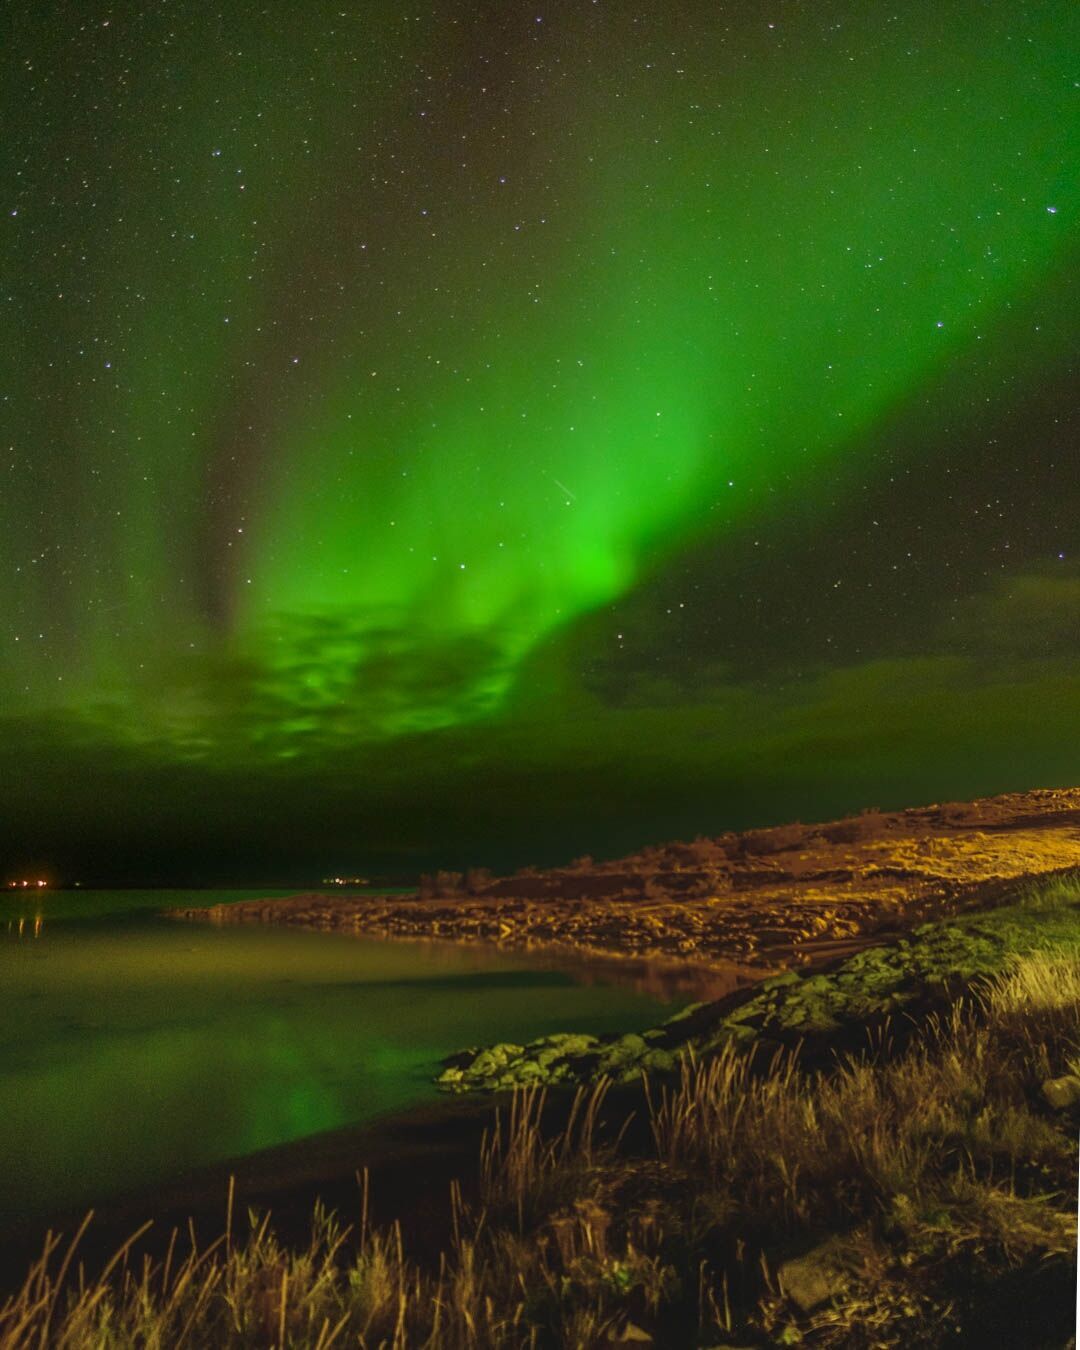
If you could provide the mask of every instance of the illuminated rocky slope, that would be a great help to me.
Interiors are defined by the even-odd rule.
[[[991,902],[997,891],[1020,879],[1080,866],[1080,788],[1016,793],[965,803],[938,804],[892,813],[871,812],[832,823],[784,826],[652,847],[610,863],[581,859],[566,867],[493,878],[481,871],[427,877],[415,895],[349,898],[314,894],[179,911],[182,916],[225,922],[261,921],[340,929],[376,936],[484,940],[515,948],[560,947],[594,955],[688,963],[754,975],[797,962],[824,960],[864,944],[870,936],[971,905]]]

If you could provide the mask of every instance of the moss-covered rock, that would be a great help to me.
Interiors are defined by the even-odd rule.
[[[524,1047],[509,1044],[470,1049],[448,1059],[437,1083],[446,1091],[497,1090],[518,1085],[587,1082],[606,1076],[625,1083],[647,1073],[674,1072],[687,1048],[702,1056],[732,1043],[745,1049],[762,1040],[766,1049],[807,1036],[829,1036],[904,1009],[947,986],[964,984],[1005,970],[1011,958],[1039,948],[1080,952],[1080,908],[1064,900],[1054,905],[1024,903],[918,926],[906,937],[878,947],[865,949],[825,972],[784,971],[761,982],[749,998],[744,992],[712,1004],[693,1003],[647,1032],[604,1037],[567,1033],[545,1036]],[[1054,1097],[1069,1095],[1050,1084]]]

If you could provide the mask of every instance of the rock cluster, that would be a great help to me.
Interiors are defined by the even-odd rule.
[[[657,1027],[640,1033],[600,1036],[568,1033],[543,1037],[526,1045],[504,1044],[470,1048],[450,1058],[435,1082],[444,1090],[457,1093],[507,1090],[522,1086],[584,1083],[604,1078],[627,1083],[645,1074],[676,1070],[683,1054],[706,1055],[734,1042],[737,1047],[791,1045],[804,1038],[846,1031],[863,1032],[869,1022],[915,1006],[934,1003],[946,991],[1004,970],[1011,956],[1048,946],[1061,950],[1080,950],[1080,912],[1072,904],[1043,910],[1020,904],[919,926],[906,938],[862,951],[821,973],[790,969],[714,1003],[692,1005]],[[1042,1091],[1051,1105],[1071,1105],[1080,1098],[1080,1079],[1071,1077],[1050,1082]]]
[[[985,901],[988,888],[1013,885],[1016,880],[1080,865],[1080,789],[1011,794],[970,803],[954,803],[888,813],[875,811],[822,825],[790,825],[656,846],[608,863],[587,859],[541,872],[531,868],[499,879],[477,869],[465,876],[443,872],[427,890],[409,895],[329,896],[316,894],[176,911],[177,916],[222,922],[278,922],[385,937],[465,940],[524,950],[553,949],[660,963],[693,963],[699,967],[767,970],[798,961],[816,961],[877,939],[880,934]]]
[[[632,1081],[643,1072],[668,1072],[677,1066],[676,1038],[663,1027],[643,1033],[604,1037],[582,1034],[556,1034],[540,1038],[524,1046],[502,1043],[483,1048],[470,1048],[450,1058],[436,1081],[441,1088],[450,1092],[499,1091],[527,1086],[589,1081],[605,1077],[618,1082]]]

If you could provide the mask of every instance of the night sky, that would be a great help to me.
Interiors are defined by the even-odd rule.
[[[0,870],[48,869],[67,879],[293,880],[346,871],[557,861],[733,828],[1080,781],[1080,453],[1078,449],[1078,17],[1073,3],[557,0],[553,3],[109,3],[12,1],[3,49],[0,442]]]

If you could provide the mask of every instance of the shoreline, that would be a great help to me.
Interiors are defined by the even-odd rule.
[[[621,1035],[562,1034],[543,1036],[523,1045],[502,1041],[469,1048],[447,1058],[437,1084],[451,1094],[492,1093],[540,1087],[588,1086],[604,1082],[626,1085],[640,1081],[643,1075],[679,1073],[686,1061],[704,1061],[726,1051],[797,1054],[801,1063],[834,1061],[842,1047],[855,1054],[888,1028],[893,1042],[904,1042],[914,1024],[943,1011],[982,979],[1004,976],[1011,959],[1031,957],[1038,949],[1076,952],[1080,885],[1076,868],[1028,882],[999,885],[988,901],[863,945],[857,952],[773,975],[715,1001],[693,1004],[653,1027]]]
[[[147,1216],[157,1220],[126,1256],[115,1284],[164,1257],[183,1263],[181,1277],[210,1262],[193,1298],[213,1301],[218,1280],[261,1301],[268,1285],[296,1296],[313,1233],[330,1233],[333,1247],[320,1269],[346,1311],[351,1290],[361,1326],[370,1318],[368,1274],[396,1252],[387,1316],[401,1318],[400,1290],[417,1287],[415,1317],[432,1300],[446,1307],[456,1262],[496,1292],[525,1261],[546,1260],[538,1290],[553,1288],[550,1278],[597,1279],[597,1307],[610,1314],[610,1270],[655,1258],[636,1244],[647,1231],[674,1276],[647,1305],[623,1289],[617,1308],[633,1331],[614,1338],[683,1344],[683,1292],[717,1251],[734,1255],[730,1288],[722,1271],[723,1304],[698,1298],[697,1325],[711,1312],[718,1332],[749,1331],[737,1343],[772,1344],[777,1324],[811,1332],[825,1314],[838,1329],[881,1331],[880,1304],[900,1331],[940,1329],[946,1313],[979,1344],[1030,1345],[1030,1312],[1013,1317],[1015,1335],[1001,1336],[1020,1280],[1055,1326],[1071,1317],[1076,1217],[1068,1212],[1068,1175],[1075,1177],[1075,1136],[1080,1080],[1068,1055],[1080,982],[1080,873],[1029,887],[1009,886],[1013,901],[933,925],[835,966],[831,979],[795,971],[691,1014],[690,1021],[727,1009],[726,1042],[698,1042],[717,1059],[693,1055],[655,1093],[643,1081],[595,1087],[576,1128],[574,1095],[459,1098],[226,1162],[106,1209],[79,1247],[95,1301],[104,1264]],[[996,1160],[1015,1155],[1019,1128],[1033,1155],[1003,1184]],[[958,1167],[952,1140],[957,1129],[975,1131],[977,1154]],[[349,1228],[343,1260],[337,1256],[336,1221],[319,1218],[327,1204]],[[580,1265],[580,1244],[567,1245],[578,1224],[601,1266]],[[703,1197],[711,1223],[684,1253],[686,1225],[700,1221]],[[808,1220],[789,1203],[796,1174],[813,1216]],[[481,1143],[499,1108],[509,1112],[509,1130]],[[18,1278],[9,1241],[0,1246],[4,1282]],[[927,1103],[939,1129],[928,1131],[921,1112]],[[548,1304],[528,1305],[539,1325]],[[779,1172],[772,1140],[783,1143]]]
[[[860,951],[903,939],[915,926],[965,911],[994,908],[1028,884],[1080,868],[1080,788],[875,816],[817,826],[785,826],[683,847],[722,854],[709,896],[678,895],[686,873],[641,858],[494,880],[487,895],[453,897],[304,895],[166,912],[174,919],[219,922],[277,922],[378,938],[485,945],[547,959],[625,970],[640,965],[644,977],[734,980],[726,992],[704,1004],[680,1030],[692,1036],[759,997],[776,1000],[761,984],[792,968],[805,977],[838,965]],[[202,1236],[222,1230],[230,1174],[236,1177],[236,1205],[270,1207],[284,1234],[305,1232],[316,1198],[353,1217],[359,1205],[358,1169],[370,1168],[373,1209],[380,1220],[396,1218],[421,1241],[445,1219],[449,1181],[475,1176],[478,1142],[507,1093],[490,1091],[452,1095],[365,1122],[208,1166],[164,1185],[105,1200],[85,1241],[88,1261],[107,1255],[148,1217],[156,1219],[146,1244],[167,1245],[170,1228],[194,1213]],[[45,1215],[0,1234],[0,1270],[6,1285],[39,1253],[46,1227],[74,1229],[83,1216],[70,1213]],[[611,877],[642,877],[642,892],[662,878],[671,890],[659,896],[585,898],[584,891]],[[686,951],[642,942],[642,933],[682,937],[687,919],[705,929]],[[638,1100],[640,1083],[615,1087],[610,1105]],[[557,1091],[549,1104],[553,1120],[566,1109],[570,1093]],[[760,940],[743,943],[747,921]],[[834,917],[815,927],[823,907]],[[781,938],[779,919],[785,919],[790,932]]]
[[[351,897],[316,892],[167,911],[174,919],[216,923],[279,923],[379,938],[493,945],[503,951],[598,962],[639,963],[646,968],[735,974],[752,982],[791,967],[818,964],[914,926],[984,902],[995,890],[1080,866],[1080,789],[1034,791],[887,813],[874,811],[819,825],[788,825],[661,846],[603,864],[585,858],[565,868],[523,870],[502,878],[442,873],[428,880],[427,892]]]
[[[214,1239],[225,1229],[230,1183],[234,1179],[233,1213],[245,1216],[248,1206],[272,1214],[276,1231],[300,1243],[309,1231],[314,1203],[321,1201],[347,1217],[358,1213],[361,1191],[358,1174],[369,1170],[373,1218],[388,1223],[398,1218],[422,1237],[431,1205],[445,1211],[449,1182],[475,1168],[481,1134],[490,1124],[492,1109],[488,1100],[440,1097],[383,1114],[373,1119],[281,1143],[242,1156],[210,1163],[171,1179],[111,1195],[93,1207],[94,1218],[78,1250],[90,1268],[103,1261],[148,1220],[153,1223],[138,1248],[160,1258],[168,1245],[172,1228],[185,1235],[192,1217],[202,1243]],[[68,1239],[79,1227],[90,1207],[57,1209],[0,1230],[0,1292],[22,1282],[27,1266],[40,1255],[46,1234],[61,1232]]]

